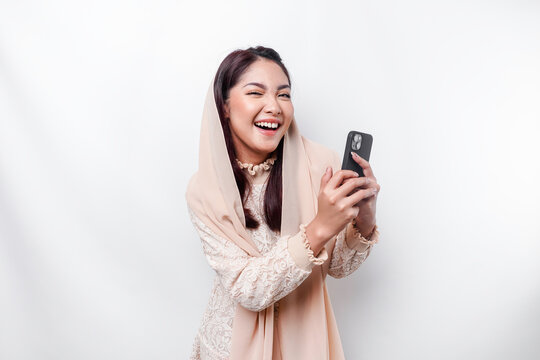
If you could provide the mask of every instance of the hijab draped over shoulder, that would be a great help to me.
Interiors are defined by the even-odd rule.
[[[311,274],[299,287],[280,300],[279,317],[274,318],[274,304],[259,312],[250,311],[237,304],[234,317],[230,360],[260,359],[311,360],[343,360],[344,356],[336,322],[328,294],[325,279],[330,261],[330,257],[324,264],[313,267]],[[233,242],[252,257],[262,256],[246,228],[243,207],[230,162],[211,84],[206,95],[201,126],[198,170],[190,180],[186,194],[188,205],[201,221],[219,236]],[[298,233],[300,224],[309,224],[317,214],[317,200],[321,178],[327,167],[331,166],[335,172],[340,169],[340,159],[336,152],[332,151],[301,136],[294,117],[284,139],[282,170],[282,185],[283,192],[281,236],[291,236]],[[326,245],[327,252],[331,254],[334,241],[329,241]],[[277,344],[282,354],[271,354]],[[279,339],[274,339],[274,326],[278,329]]]

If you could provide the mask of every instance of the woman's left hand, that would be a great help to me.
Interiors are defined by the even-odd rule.
[[[365,176],[369,181],[366,186],[361,187],[364,189],[372,188],[375,193],[374,195],[364,199],[357,203],[356,206],[360,209],[356,218],[356,228],[363,236],[367,236],[371,234],[376,223],[376,202],[378,193],[381,187],[377,182],[369,162],[362,158],[360,156],[353,152],[353,160],[361,166]]]

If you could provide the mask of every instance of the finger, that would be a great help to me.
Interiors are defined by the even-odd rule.
[[[321,192],[325,187],[330,179],[331,179],[333,172],[332,168],[329,166],[321,178],[321,180],[319,192]]]
[[[353,206],[355,205],[362,200],[376,196],[377,192],[378,191],[374,188],[370,188],[366,189],[362,189],[346,197],[343,204],[346,206]]]
[[[366,177],[360,177],[356,178],[349,178],[344,180],[341,186],[350,182],[355,182],[358,180],[360,180],[360,187],[364,188],[369,187],[376,187],[375,182],[374,184],[373,179]]]
[[[332,177],[328,183],[329,186],[333,189],[337,188],[343,181],[345,179],[359,176],[359,174],[351,170],[338,170]]]
[[[359,186],[362,188],[366,188],[368,187],[377,189],[377,193],[380,192],[381,186],[381,185],[377,183],[376,179],[375,179],[368,177],[360,177],[357,179],[369,179],[369,181],[367,181],[365,185]],[[343,184],[344,184],[351,181],[355,181],[355,179],[354,178],[351,178],[344,180]]]
[[[346,179],[342,185],[337,189],[336,195],[339,197],[345,197],[349,195],[352,191],[358,188],[364,188],[369,187],[372,181],[368,178],[366,177],[361,177],[357,178],[352,178]]]
[[[362,167],[364,174],[366,177],[375,178],[371,167],[368,161],[364,159],[354,152],[351,152],[353,159],[356,162]]]

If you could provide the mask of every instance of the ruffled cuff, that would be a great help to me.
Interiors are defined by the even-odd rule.
[[[378,242],[379,240],[379,232],[376,224],[370,236],[366,237],[368,238],[363,237],[356,227],[356,222],[354,218],[347,226],[346,232],[346,241],[347,245],[350,249],[354,249],[360,252],[364,252],[368,247]]]
[[[323,247],[317,257],[315,257],[313,252],[308,241],[307,237],[305,233],[305,225],[300,225],[300,231],[296,235],[292,236],[288,239],[288,249],[293,259],[298,266],[306,270],[310,270],[317,265],[321,265],[328,259],[328,255],[327,250]]]

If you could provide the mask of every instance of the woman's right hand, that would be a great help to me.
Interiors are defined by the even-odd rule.
[[[316,255],[332,237],[338,234],[345,226],[349,222],[357,216],[359,209],[355,205],[365,198],[373,195],[372,191],[368,189],[361,189],[369,186],[369,179],[366,177],[360,177],[356,172],[349,170],[340,170],[333,174],[331,167],[328,167],[326,173],[322,176],[318,199],[318,211],[312,222],[306,226],[306,234],[312,250]],[[359,187],[358,191],[352,192]]]

